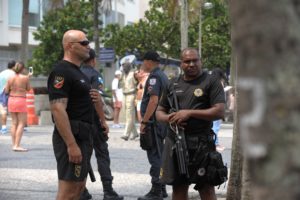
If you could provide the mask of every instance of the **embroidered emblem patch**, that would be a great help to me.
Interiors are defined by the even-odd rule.
[[[150,79],[149,82],[150,85],[155,85],[156,83],[156,79]]]
[[[199,97],[203,95],[203,92],[201,88],[197,88],[196,90],[195,88],[194,95],[197,97]]]
[[[75,166],[74,173],[76,177],[80,177],[81,171],[81,165],[75,165],[74,168]]]
[[[150,92],[153,88],[154,87],[150,86],[148,88],[148,92]]]
[[[64,81],[64,77],[60,76],[55,76],[54,81],[54,87],[57,89],[59,89],[63,87]]]

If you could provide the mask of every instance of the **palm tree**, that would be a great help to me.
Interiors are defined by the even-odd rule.
[[[27,62],[28,54],[28,41],[29,23],[29,0],[23,0],[22,20],[21,31],[21,60],[25,63]]]

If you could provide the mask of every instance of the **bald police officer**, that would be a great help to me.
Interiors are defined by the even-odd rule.
[[[48,87],[50,106],[55,125],[53,135],[53,147],[57,165],[58,177],[59,181],[58,186],[57,200],[71,200],[78,199],[85,186],[86,179],[90,166],[90,159],[92,152],[92,131],[93,115],[94,105],[97,112],[100,112],[100,96],[97,90],[92,89],[88,79],[79,69],[81,63],[89,57],[89,42],[86,36],[82,31],[76,30],[70,30],[64,33],[62,44],[63,42],[64,55],[63,60],[58,62],[49,76],[48,81]]]

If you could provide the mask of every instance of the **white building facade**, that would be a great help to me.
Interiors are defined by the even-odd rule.
[[[18,60],[20,59],[21,39],[22,8],[22,0],[0,0],[0,71],[6,68],[8,62],[13,59]],[[103,16],[104,26],[110,23],[118,23],[122,26],[129,25],[138,22],[139,19],[144,17],[144,13],[148,8],[148,0],[112,0],[112,12],[109,14]],[[33,48],[39,44],[39,42],[34,40],[32,33],[36,30],[40,23],[42,19],[43,15],[47,11],[50,0],[30,0],[29,11],[30,18],[29,23],[29,48],[32,53]]]

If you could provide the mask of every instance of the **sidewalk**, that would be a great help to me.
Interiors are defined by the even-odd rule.
[[[52,148],[52,126],[30,126],[24,134],[22,141],[22,145],[30,150],[25,153],[11,151],[11,139],[9,135],[0,135],[0,200],[19,200],[23,199],[34,200],[36,199],[51,200],[55,199],[57,188],[57,183],[56,164]],[[120,138],[125,128],[120,129],[110,129],[109,149],[111,158],[111,167],[114,178],[113,185],[114,189],[119,193],[125,196],[125,199],[132,200],[137,199],[137,197],[145,194],[150,189],[150,176],[148,175],[149,167],[145,151],[141,150],[139,146],[139,141],[125,141]],[[88,179],[87,186],[93,196],[93,199],[103,199],[102,185],[97,171],[95,156],[92,156],[92,163],[97,182],[92,183]],[[226,125],[221,129],[220,138],[221,143],[227,147],[223,154],[224,158],[230,167],[231,140],[230,133],[233,129]],[[223,199],[227,189],[222,186],[216,190],[219,199]],[[189,192],[191,199],[198,199],[198,193],[191,188]],[[171,193],[171,187],[167,187],[169,197]],[[171,199],[170,197],[165,199]]]

